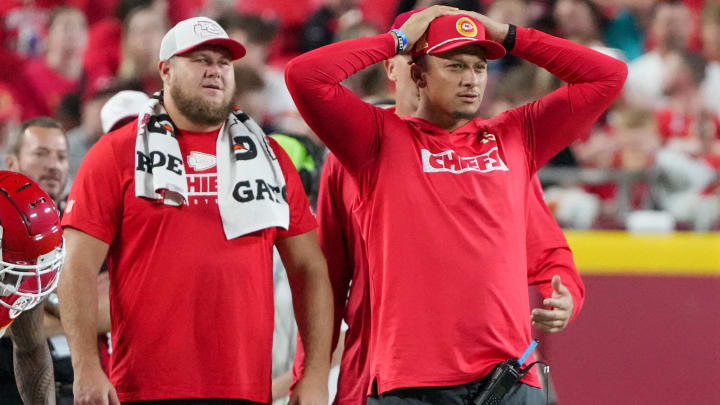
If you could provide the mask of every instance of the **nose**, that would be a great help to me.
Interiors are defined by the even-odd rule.
[[[221,73],[221,69],[218,63],[209,63],[206,68],[205,71],[205,77],[220,77]]]
[[[470,88],[477,86],[481,79],[481,73],[476,72],[474,69],[465,69],[461,77],[461,86],[465,87]]]
[[[57,174],[59,174],[63,172],[66,160],[54,154],[51,154],[45,158],[45,166],[48,171]]]

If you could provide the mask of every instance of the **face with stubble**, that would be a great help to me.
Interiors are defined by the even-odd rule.
[[[9,155],[6,163],[9,170],[22,173],[34,181],[56,201],[60,199],[64,190],[69,172],[68,153],[68,145],[67,140],[62,130],[57,128],[48,128],[36,126],[29,126],[21,135],[21,143],[18,153]]]
[[[217,125],[225,121],[233,108],[233,97],[235,90],[234,72],[230,55],[225,48],[213,46],[203,46],[189,52],[172,57],[168,62],[169,66],[165,80],[166,84],[166,89],[180,113],[193,122],[206,125]]]
[[[469,45],[436,54],[422,56],[412,67],[412,76],[420,90],[421,102],[438,115],[450,117],[457,119],[472,119],[477,116],[487,82],[487,62],[484,49],[478,46]]]

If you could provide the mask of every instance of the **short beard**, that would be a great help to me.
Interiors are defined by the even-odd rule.
[[[478,117],[479,113],[479,108],[478,110],[472,113],[471,113],[456,111],[453,113],[453,117],[457,119],[467,119],[472,120]]]
[[[172,85],[170,88],[170,95],[179,111],[187,118],[193,122],[210,126],[219,125],[225,121],[233,110],[233,103],[231,98],[219,105],[215,105],[199,98],[194,98],[186,93],[180,86]]]

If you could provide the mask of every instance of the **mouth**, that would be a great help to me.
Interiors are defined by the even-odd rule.
[[[468,103],[474,103],[478,101],[479,99],[479,95],[472,93],[462,93],[464,94],[459,94],[458,96],[463,102]]]
[[[217,84],[212,83],[208,83],[202,85],[203,88],[208,89],[220,91],[222,90],[221,86]]]
[[[47,183],[60,183],[60,179],[56,177],[52,176],[44,176],[39,179],[40,182]]]

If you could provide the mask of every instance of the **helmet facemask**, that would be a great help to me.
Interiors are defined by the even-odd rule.
[[[42,299],[53,291],[57,285],[65,254],[65,245],[63,237],[63,243],[52,251],[38,257],[35,263],[9,262],[4,260],[2,253],[2,243],[0,242],[0,305],[9,309],[10,318],[15,318],[23,311],[30,309],[37,305]],[[2,240],[2,226],[0,226],[0,241]]]

